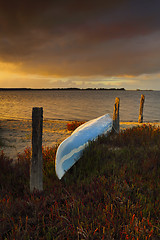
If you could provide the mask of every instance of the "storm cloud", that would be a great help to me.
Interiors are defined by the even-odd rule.
[[[107,76],[105,77],[116,76],[131,75],[138,76],[144,74],[154,74],[160,72],[160,16],[159,12],[160,6],[160,1],[156,0],[128,1],[130,0],[104,1],[100,0],[77,1],[70,0],[66,1],[62,0],[31,1],[6,1],[0,2],[0,62],[21,64],[21,71],[31,74],[41,74],[44,76],[52,76],[71,77],[78,76],[82,77],[87,76]]]

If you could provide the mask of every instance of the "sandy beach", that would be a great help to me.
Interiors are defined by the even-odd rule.
[[[4,145],[3,147],[0,147],[0,151],[2,151],[3,150],[6,155],[16,160],[18,152],[19,153],[23,153],[24,149],[27,147],[31,148],[32,127],[31,128],[32,122],[28,120],[24,121],[18,120],[11,120],[7,121],[5,120],[1,120],[0,122],[0,126],[1,138]],[[52,147],[61,142],[71,134],[71,132],[67,130],[67,123],[70,121],[61,121],[57,120],[51,121],[44,120],[43,125],[43,137],[42,139],[44,148],[45,147]],[[120,129],[122,130],[126,130],[124,129],[129,128],[140,125],[143,125],[136,122],[121,122],[120,125]],[[147,124],[151,124],[156,126],[160,126],[160,122],[155,122],[157,123],[144,123]]]
[[[14,159],[16,158],[18,153],[22,153],[26,147],[31,147],[32,129],[32,122],[30,121],[11,120],[7,121],[5,120],[1,120],[0,122],[1,134],[1,138],[4,145],[3,147],[0,147],[0,151],[3,150],[6,155]],[[44,121],[43,124],[43,132],[42,143],[44,147],[52,147],[61,142],[71,134],[71,132],[67,130],[67,125],[68,121]]]

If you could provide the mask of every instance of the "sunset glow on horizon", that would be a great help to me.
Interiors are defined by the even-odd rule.
[[[1,4],[0,13],[1,18],[0,23],[1,30],[0,37],[0,88],[71,88],[106,88],[147,89],[160,90],[160,17],[159,12],[160,6],[160,2],[156,0],[151,1],[147,0],[142,2],[125,0],[112,3],[109,1],[88,1],[84,3],[71,0],[67,1],[33,1],[24,1],[23,3],[18,0],[14,3],[8,4],[4,2]]]

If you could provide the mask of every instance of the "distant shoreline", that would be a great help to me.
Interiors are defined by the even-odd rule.
[[[158,91],[160,90],[145,89],[141,89],[127,90],[124,88],[0,88],[0,91],[89,91],[87,90],[92,91]]]
[[[82,88],[43,88],[41,89],[37,88],[39,89],[35,88],[36,89],[32,88],[0,88],[0,91],[45,91],[60,90],[75,90],[73,91],[78,90],[78,91],[81,90],[79,91],[84,90],[94,90],[92,91],[101,90],[117,90],[115,91],[119,90],[117,91],[121,90],[119,91],[124,91],[127,89],[121,88],[88,88],[82,89],[84,88],[80,89]]]

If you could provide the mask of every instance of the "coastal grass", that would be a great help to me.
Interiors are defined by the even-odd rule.
[[[0,137],[0,147],[3,147],[4,145],[2,139]]]
[[[31,150],[26,148],[24,153],[18,156],[17,162],[13,165],[13,161],[5,156],[2,151],[0,158],[1,173],[0,176],[0,239],[133,239],[143,239],[147,240],[151,239],[155,240],[160,239],[160,128],[143,125],[143,126],[125,130],[117,134],[110,133],[110,136],[100,136],[95,142],[90,142],[79,160],[65,175],[60,182],[55,173],[54,163],[57,146],[54,148],[44,148],[43,151],[44,192],[29,193],[29,167],[31,156]]]
[[[4,144],[1,137],[2,131],[1,125],[0,127],[0,147],[4,146]]]

